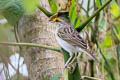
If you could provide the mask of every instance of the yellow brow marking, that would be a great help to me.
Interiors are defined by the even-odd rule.
[[[54,22],[59,21],[60,21],[62,20],[58,18],[54,18],[53,20]]]

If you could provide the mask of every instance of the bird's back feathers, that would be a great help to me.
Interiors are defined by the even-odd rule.
[[[76,51],[81,51],[85,53],[94,60],[97,61],[99,61],[93,56],[94,55],[90,53],[87,49],[87,43],[85,42],[77,31],[78,30],[76,30],[71,26],[73,25],[66,24],[62,24],[64,25],[60,25],[58,26],[62,26],[58,28],[57,31],[57,37],[60,37],[58,38],[57,38],[59,42],[59,43],[61,46],[62,47],[66,49],[64,50],[67,50],[70,54],[73,53],[78,52]],[[72,49],[74,50],[71,50]]]

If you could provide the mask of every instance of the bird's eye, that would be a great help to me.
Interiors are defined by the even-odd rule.
[[[58,20],[56,20],[56,22],[61,22]]]

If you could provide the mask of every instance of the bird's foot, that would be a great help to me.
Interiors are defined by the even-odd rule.
[[[78,62],[73,62],[75,63],[70,63],[65,67],[68,68],[69,73],[72,74],[75,70],[77,63]]]
[[[69,73],[73,73],[75,69],[77,64],[77,59],[76,61],[77,57],[77,53],[75,53],[75,57],[74,55],[73,59],[71,55],[70,57],[66,63],[65,66],[65,68],[68,68],[69,72]]]

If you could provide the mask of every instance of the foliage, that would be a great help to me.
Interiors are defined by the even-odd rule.
[[[107,34],[105,39],[102,43],[101,45],[101,49],[108,48],[112,46],[113,45],[112,42],[112,38],[110,34]]]
[[[48,0],[51,8],[52,13],[56,13],[58,10],[57,4],[56,0]]]
[[[20,0],[23,2],[21,2],[26,14],[32,14],[35,10],[39,4],[38,0]]]
[[[2,15],[7,19],[10,24],[14,25],[18,20],[21,16],[23,12],[23,7],[21,5],[21,1],[19,0],[0,0],[0,15]]]
[[[113,3],[111,6],[110,13],[111,11],[111,13],[114,17],[118,17],[120,14],[120,10],[118,5],[116,4],[118,3]]]
[[[23,14],[24,13],[26,13],[28,16],[28,14],[32,14],[32,11],[33,13],[39,4],[38,0],[33,0],[35,1],[31,0],[32,1],[28,0],[0,0],[0,15],[4,16],[8,21],[11,25],[15,25],[20,18]]]
[[[78,27],[80,23],[80,19],[78,15],[79,15],[77,12],[79,8],[78,2],[76,0],[72,0],[72,5],[71,3],[69,14],[70,20],[72,25],[76,28]]]

